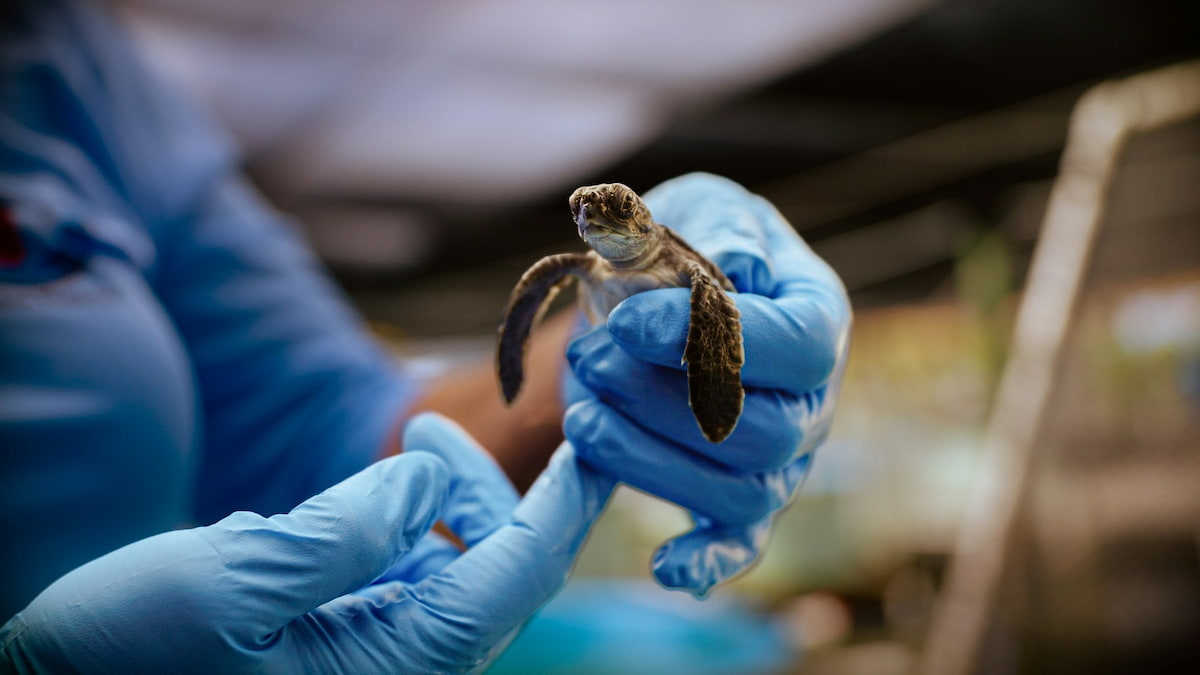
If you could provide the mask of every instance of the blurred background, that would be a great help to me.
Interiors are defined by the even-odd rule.
[[[114,3],[155,66],[188,89],[243,143],[247,169],[276,204],[293,215],[360,309],[400,353],[440,363],[489,355],[500,310],[519,273],[545,253],[581,249],[565,201],[576,185],[618,180],[640,190],[694,169],[723,174],[769,198],[847,283],[856,313],[854,344],[834,431],[758,567],[702,602],[649,584],[648,561],[657,543],[689,526],[681,511],[630,491],[621,491],[590,542],[573,583],[531,625],[492,672],[631,673],[914,673],[944,584],[967,498],[978,484],[983,436],[1074,103],[1095,83],[1200,56],[1200,4],[1192,0],[664,0],[660,2],[317,0],[122,0]],[[1200,120],[1193,118],[1133,138],[1121,154],[1046,425],[1038,433],[1029,488],[975,673],[1200,673]]]

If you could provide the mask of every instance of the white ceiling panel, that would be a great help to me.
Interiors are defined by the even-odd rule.
[[[361,196],[402,192],[423,199],[453,199],[474,202],[509,201],[527,198],[626,153],[651,136],[662,124],[658,104],[646,90],[616,82],[606,84],[531,76],[516,70],[457,69],[432,66],[415,68],[391,81],[396,85],[371,93],[370,105],[357,105],[358,97],[352,94],[274,158],[281,174],[300,191]]]
[[[246,0],[124,0],[118,4],[154,64],[200,96],[243,143],[279,187],[292,193],[489,202],[523,200],[554,190],[626,154],[654,136],[680,110],[748,88],[822,58],[926,7],[932,0],[681,0],[637,1],[477,0],[470,2],[355,0],[341,2]]]

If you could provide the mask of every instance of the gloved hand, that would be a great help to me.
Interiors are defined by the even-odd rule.
[[[667,182],[644,196],[656,220],[676,230],[685,240],[720,266],[739,291],[734,296],[742,319],[745,359],[742,376],[746,394],[743,414],[730,438],[717,445],[704,439],[689,409],[685,367],[681,362],[687,333],[690,291],[686,288],[653,290],[630,297],[612,311],[606,325],[594,328],[572,342],[567,353],[574,379],[568,378],[565,390],[569,406],[564,427],[581,460],[638,488],[686,507],[694,514],[695,529],[663,545],[653,558],[652,571],[663,586],[688,590],[701,597],[716,584],[748,568],[764,545],[773,515],[785,505],[807,471],[811,453],[827,436],[847,348],[851,314],[846,293],[836,274],[809,249],[772,205],[731,181],[706,174],[692,174]]]
[[[517,628],[562,585],[585,536],[612,489],[613,482],[577,462],[568,443],[561,447],[544,474],[520,502],[502,473],[460,428],[431,415],[416,418],[407,429],[405,447],[424,449],[383,460],[309,500],[287,514],[266,518],[239,511],[212,526],[172,532],[144,539],[85,565],[59,579],[0,630],[0,672],[162,672],[169,669],[202,672],[454,672],[481,669],[502,650]],[[426,553],[446,550],[425,533],[440,516],[473,547],[436,570],[437,555],[418,556],[413,546],[423,540]],[[398,561],[409,556],[423,558],[406,568],[411,581],[389,581],[367,586]]]

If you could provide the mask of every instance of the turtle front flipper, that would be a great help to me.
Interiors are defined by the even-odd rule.
[[[523,360],[525,348],[532,328],[552,299],[572,275],[585,276],[589,274],[595,256],[590,253],[569,253],[548,256],[540,260],[527,270],[511,293],[499,330],[496,364],[505,403],[511,403],[519,392],[523,382]]]
[[[740,314],[733,300],[697,262],[691,260],[687,266],[691,289],[689,328],[683,361],[688,365],[689,403],[705,438],[718,444],[731,434],[742,412],[744,395],[740,374],[744,359]]]

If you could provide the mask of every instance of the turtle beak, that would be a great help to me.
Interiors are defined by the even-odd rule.
[[[589,221],[589,212],[588,205],[585,203],[580,205],[578,212],[576,214],[575,219],[580,237],[583,238]]]

